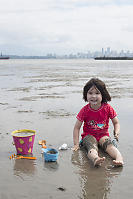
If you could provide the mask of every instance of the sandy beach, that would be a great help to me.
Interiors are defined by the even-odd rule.
[[[89,199],[109,199],[114,198],[119,199],[132,198],[133,192],[133,187],[132,183],[133,179],[132,171],[133,165],[133,159],[132,155],[133,149],[133,145],[132,140],[133,138],[131,125],[133,116],[133,66],[133,61],[99,61],[86,59],[80,60],[10,60],[0,60],[0,88],[1,92],[0,99],[0,111],[1,115],[0,130],[0,199],[53,199]],[[112,159],[106,154],[104,154],[106,158],[105,163],[99,168],[94,168],[91,163],[87,158],[84,150],[73,152],[71,149],[73,145],[72,138],[73,127],[76,120],[76,115],[81,108],[85,103],[82,98],[82,89],[84,85],[91,77],[98,77],[105,81],[108,87],[112,97],[111,104],[117,111],[121,126],[121,132],[118,147],[124,158],[125,163],[123,168],[114,168],[112,164]],[[11,133],[19,129],[28,129],[35,130],[36,134],[33,149],[33,154],[38,160],[32,160],[20,159],[22,160],[9,159],[9,156],[16,152]],[[52,147],[57,149],[65,142],[68,146],[68,150],[63,151],[59,151],[58,162],[46,163],[41,152],[41,146],[37,143],[44,138],[47,143],[47,147]],[[111,137],[113,137],[112,126],[110,122],[110,131]]]

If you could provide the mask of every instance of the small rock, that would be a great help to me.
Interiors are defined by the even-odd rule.
[[[62,187],[58,187],[58,190],[62,191],[66,191],[66,188]]]

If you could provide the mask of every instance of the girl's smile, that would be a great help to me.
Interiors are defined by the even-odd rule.
[[[93,86],[88,90],[87,95],[87,100],[89,103],[91,107],[91,108],[96,109],[97,109],[101,107],[102,97],[101,92],[94,86]]]

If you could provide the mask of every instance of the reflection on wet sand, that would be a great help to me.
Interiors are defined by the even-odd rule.
[[[117,168],[113,167],[114,166],[110,164],[110,159],[107,157],[105,163],[100,167],[93,167],[92,163],[88,159],[86,156],[86,151],[82,150],[83,151],[80,150],[76,152],[73,152],[71,160],[74,165],[76,165],[77,169],[76,173],[80,175],[81,191],[82,199],[86,199],[90,198],[91,199],[107,199],[110,192],[111,184],[113,183],[113,179],[119,176],[121,171],[122,171],[122,167]],[[105,156],[107,156],[105,153],[104,157]]]
[[[44,160],[44,170],[48,169],[48,170],[53,172],[54,171],[58,171],[56,170],[60,167],[59,166],[58,162],[45,162]]]
[[[14,164],[14,175],[19,176],[21,176],[23,179],[23,174],[32,175],[34,175],[36,170],[36,164],[35,160],[17,159],[19,160],[13,160],[15,161]]]

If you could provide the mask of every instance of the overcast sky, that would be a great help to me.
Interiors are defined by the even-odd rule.
[[[89,50],[93,51],[97,50],[101,51],[101,48],[111,47],[112,50],[129,50],[133,53],[133,0],[0,0],[0,50],[5,54],[30,55],[44,55],[48,53],[64,54],[80,52],[86,52]]]

